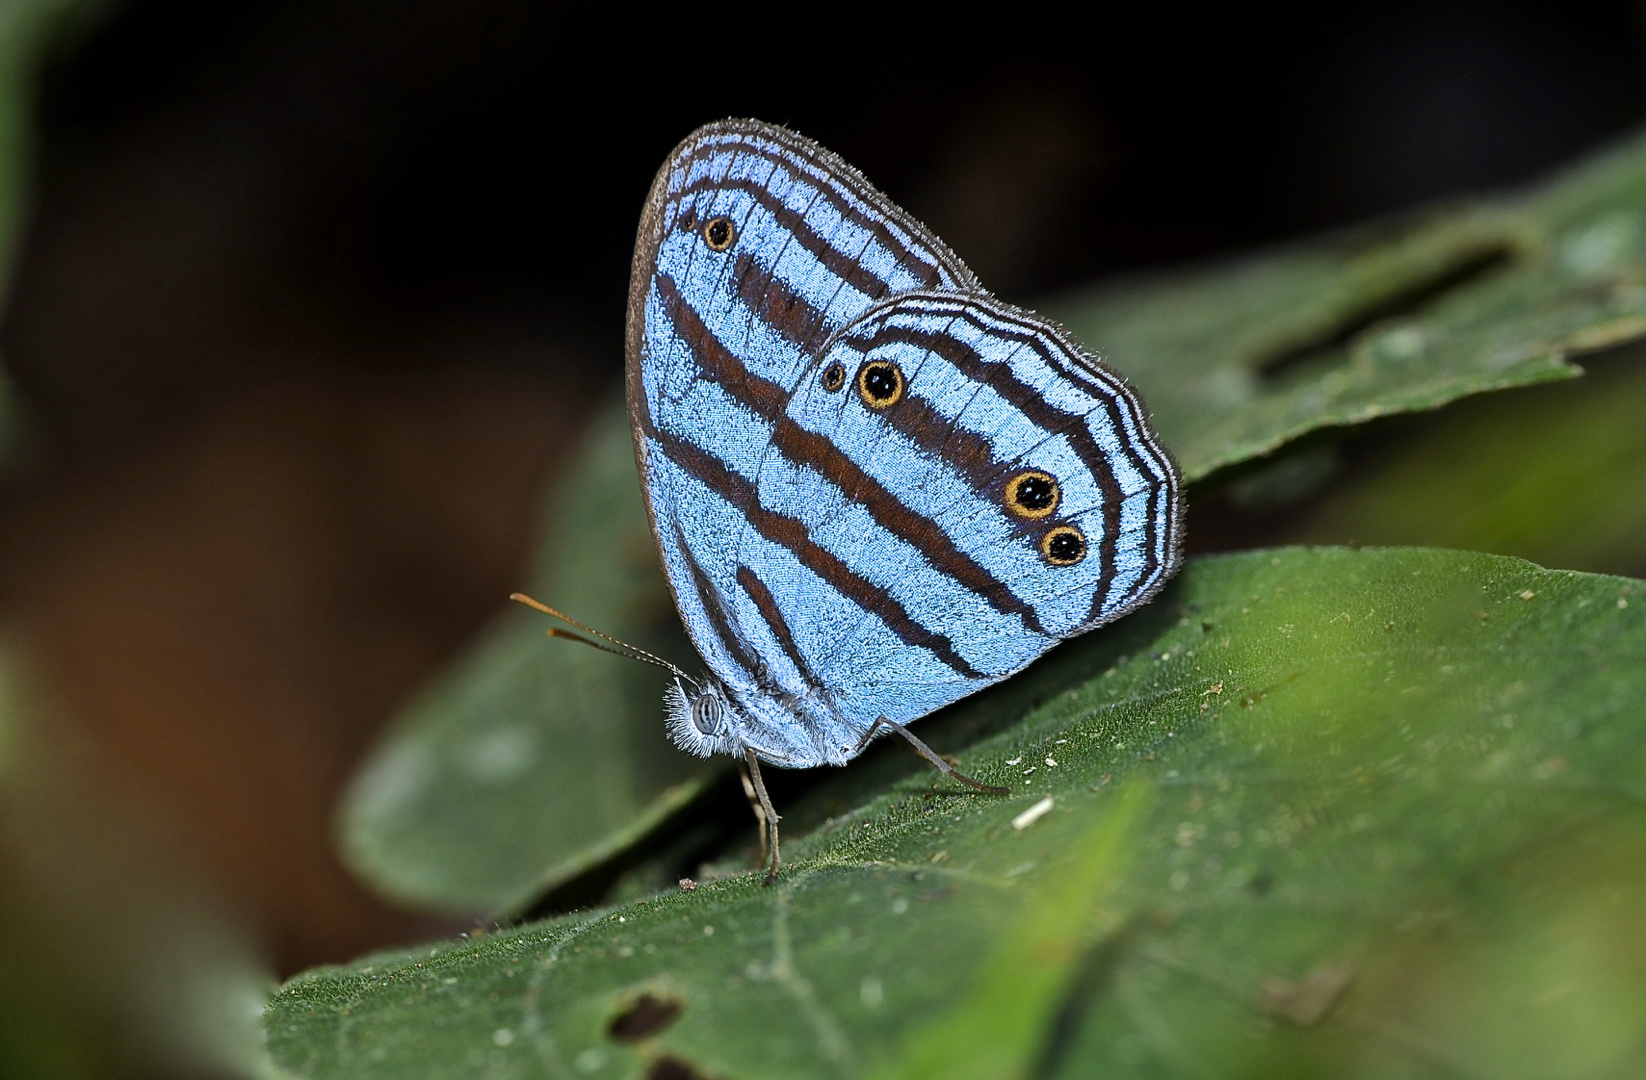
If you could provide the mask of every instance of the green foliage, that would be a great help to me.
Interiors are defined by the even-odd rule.
[[[611,909],[314,971],[283,987],[265,1014],[270,1048],[281,1067],[311,1077],[586,1074],[634,1077],[665,1056],[712,1076],[1471,1075],[1613,1076],[1637,1067],[1646,1029],[1645,953],[1635,929],[1646,911],[1646,589],[1632,580],[1549,571],[1503,557],[1421,550],[1290,549],[1195,560],[1155,605],[954,711],[1005,712],[1022,720],[962,755],[974,776],[1015,787],[1009,799],[969,794],[919,772],[800,839],[776,888],[746,873]],[[613,1038],[609,1025],[646,996],[680,1006],[677,1018],[633,1042]]]

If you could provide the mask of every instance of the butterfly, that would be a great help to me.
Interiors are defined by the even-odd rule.
[[[1180,566],[1183,525],[1179,472],[1135,391],[1053,322],[992,297],[947,246],[833,153],[787,129],[751,119],[711,123],[688,136],[663,163],[643,209],[632,268],[626,339],[627,398],[640,476],[660,559],[683,622],[710,673],[696,680],[679,671],[665,701],[670,734],[685,752],[738,757],[769,841],[768,883],[779,866],[775,813],[760,776],[760,762],[793,768],[847,763],[876,735],[897,731],[942,771],[982,790],[1006,793],[960,774],[907,729],[914,720],[1019,671],[1060,641],[1114,620],[1149,600]]]

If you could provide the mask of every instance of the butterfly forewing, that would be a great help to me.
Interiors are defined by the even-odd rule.
[[[628,394],[647,497],[668,575],[695,643],[719,672],[739,651],[720,626],[735,608],[723,599],[738,595],[735,520],[755,533],[793,538],[794,525],[777,515],[759,513],[753,495],[757,471],[790,391],[830,334],[885,295],[923,286],[969,287],[973,279],[957,258],[835,156],[787,131],[755,122],[735,121],[705,127],[681,144],[658,174],[641,223],[630,306]],[[717,612],[702,602],[700,583],[727,609]],[[721,234],[731,238],[722,251],[712,242]],[[732,231],[710,236],[721,223]]]

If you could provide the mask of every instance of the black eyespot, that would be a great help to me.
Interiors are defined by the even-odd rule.
[[[843,387],[845,380],[845,372],[843,366],[838,362],[832,362],[823,371],[820,381],[824,390],[831,393],[838,391]]]
[[[1015,475],[1008,480],[1005,490],[1005,504],[1012,513],[1026,519],[1040,519],[1053,514],[1060,499],[1060,490],[1056,480],[1049,474],[1036,470],[1028,470]]]
[[[1085,539],[1080,530],[1072,526],[1064,525],[1050,530],[1043,538],[1040,546],[1042,554],[1048,563],[1055,566],[1069,566],[1080,562],[1086,554],[1087,548]]]
[[[703,227],[703,235],[708,247],[717,252],[723,252],[731,247],[736,238],[736,230],[730,219],[724,216],[718,216],[709,220]]]
[[[857,379],[858,390],[864,402],[872,408],[882,409],[899,402],[904,390],[904,378],[897,366],[889,361],[877,360],[867,362],[860,368]]]

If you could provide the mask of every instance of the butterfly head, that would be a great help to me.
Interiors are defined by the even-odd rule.
[[[737,713],[718,680],[708,677],[696,683],[678,678],[666,690],[665,704],[668,729],[672,739],[681,750],[705,758],[721,753],[736,753],[730,734]]]

